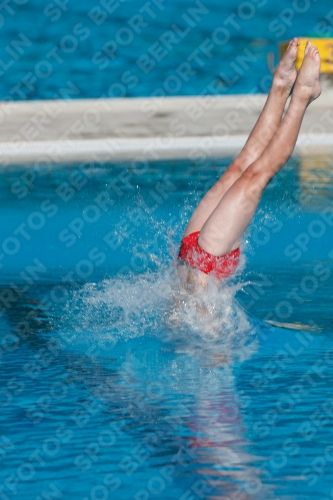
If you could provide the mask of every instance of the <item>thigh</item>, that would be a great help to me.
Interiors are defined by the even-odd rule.
[[[188,223],[184,233],[184,237],[194,232],[200,231],[207,220],[219,204],[224,195],[242,174],[242,171],[234,161],[221,177],[205,195],[196,208]]]
[[[267,184],[268,180],[265,170],[260,169],[260,161],[253,163],[224,195],[215,209],[208,218],[202,227],[199,238],[199,243],[203,249],[215,256],[225,255],[239,247],[243,234],[250,223],[257,208],[261,198],[264,189]]]

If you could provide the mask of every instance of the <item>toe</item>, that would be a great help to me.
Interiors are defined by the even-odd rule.
[[[316,60],[320,59],[320,57],[318,49],[314,46],[312,46],[310,52],[309,50],[309,55],[310,55],[312,59]]]
[[[290,48],[297,47],[297,40],[298,39],[294,38],[289,42],[288,46],[288,50]]]
[[[307,55],[309,51],[312,46],[311,42],[309,41],[307,41],[305,49],[304,54]]]

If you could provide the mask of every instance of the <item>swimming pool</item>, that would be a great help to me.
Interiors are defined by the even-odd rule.
[[[91,499],[227,499],[332,498],[332,410],[333,354],[331,303],[333,279],[332,208],[331,159],[311,159],[293,158],[267,191],[242,248],[247,260],[239,274],[219,291],[211,289],[205,299],[218,314],[214,325],[200,324],[191,313],[171,323],[173,258],[185,222],[199,194],[209,187],[228,164],[228,158],[195,163],[187,161],[104,165],[90,164],[44,170],[20,167],[0,174],[1,213],[1,373],[0,497],[12,499],[42,498]]]
[[[0,49],[0,91],[2,100],[48,99],[57,98],[141,97],[153,95],[177,95],[267,93],[271,82],[267,57],[269,52],[274,53],[276,65],[278,54],[278,43],[295,36],[333,36],[331,0],[299,0],[272,2],[265,0],[252,0],[243,2],[208,0],[156,1],[138,0],[85,0],[55,1],[47,3],[37,0],[13,0],[0,6],[0,28],[4,42]]]

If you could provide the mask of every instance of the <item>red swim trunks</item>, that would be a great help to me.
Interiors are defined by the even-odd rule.
[[[191,233],[191,234],[183,238],[180,247],[178,258],[186,261],[193,269],[198,269],[206,274],[214,273],[215,277],[218,279],[222,279],[230,275],[236,270],[240,257],[240,250],[239,248],[223,256],[214,256],[207,252],[199,245],[198,240],[200,232]]]

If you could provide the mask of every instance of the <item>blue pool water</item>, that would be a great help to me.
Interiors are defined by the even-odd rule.
[[[173,258],[182,230],[196,201],[226,167],[228,159],[199,163],[181,162],[111,165],[85,165],[48,170],[18,168],[0,175],[1,307],[1,369],[0,498],[19,499],[211,499],[329,499],[333,497],[332,471],[333,405],[331,390],[333,379],[333,352],[331,303],[333,279],[332,209],[333,189],[330,159],[292,159],[266,192],[257,215],[242,245],[244,261],[238,274],[218,291],[212,286],[202,298],[210,313],[203,322],[188,300],[186,313],[175,313],[174,269]]]
[[[184,95],[268,92],[271,81],[267,54],[274,53],[273,65],[278,62],[278,43],[295,36],[333,36],[332,5],[331,0],[300,0],[273,2],[265,0],[251,0],[247,2],[208,0],[157,1],[137,0],[84,0],[54,1],[47,3],[37,0],[14,0],[0,5],[0,28],[3,42],[0,48],[0,95],[7,100],[100,97],[131,97],[157,95]]]

